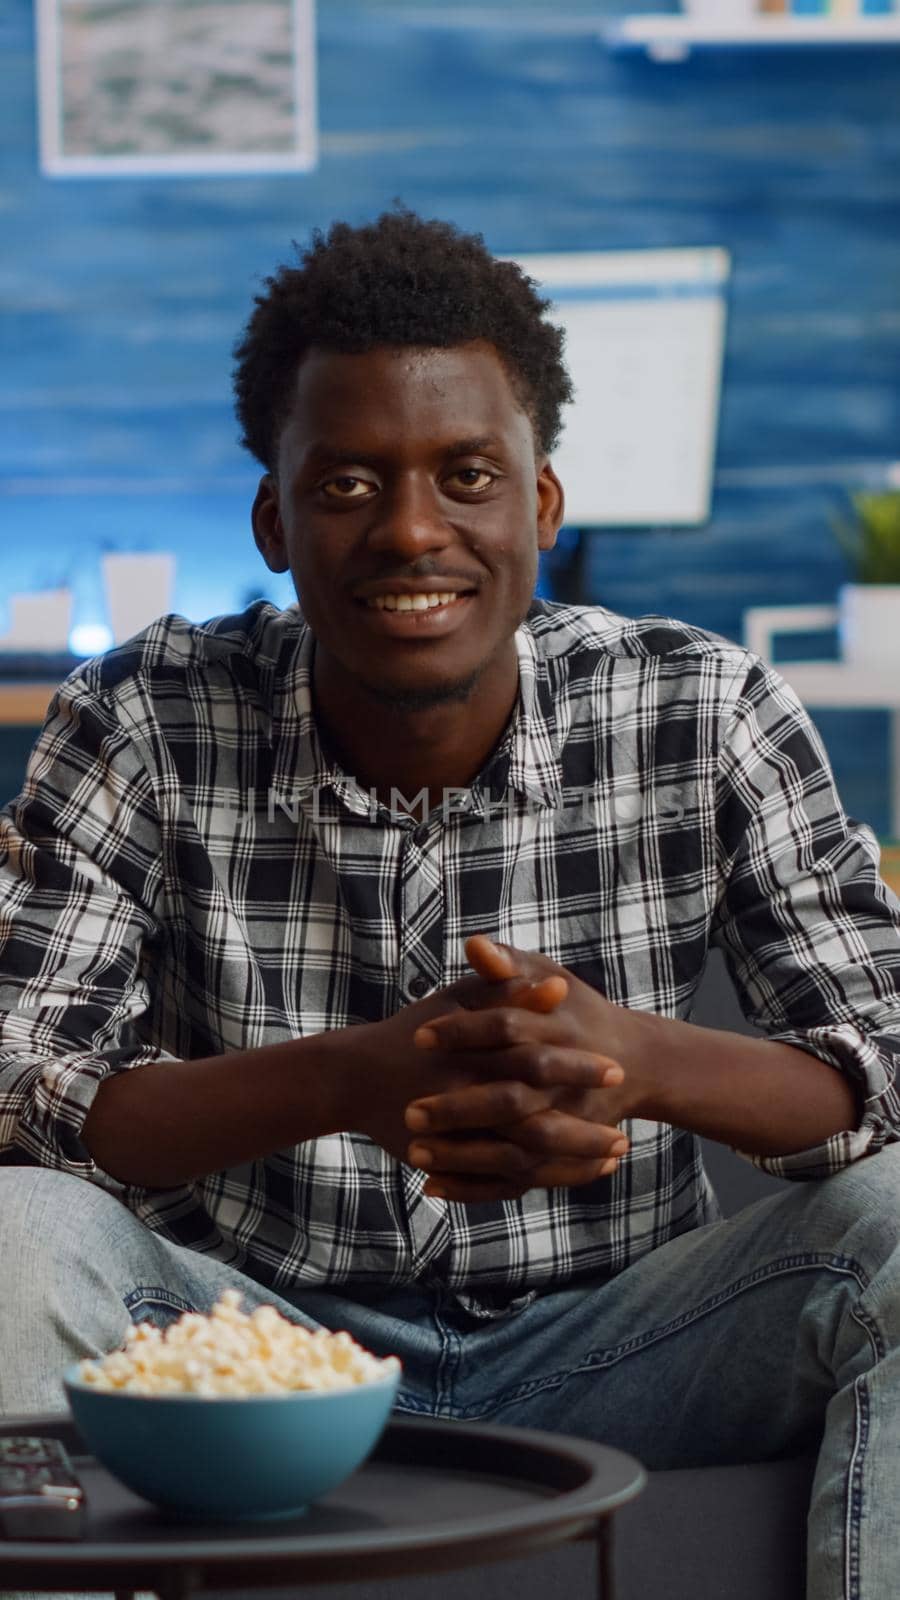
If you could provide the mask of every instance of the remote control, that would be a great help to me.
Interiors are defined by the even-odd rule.
[[[0,1534],[11,1540],[49,1540],[78,1538],[82,1535],[84,1494],[65,1448],[58,1439],[27,1436],[0,1437]]]

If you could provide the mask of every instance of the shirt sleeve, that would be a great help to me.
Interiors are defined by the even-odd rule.
[[[879,847],[870,829],[845,815],[819,736],[792,689],[759,659],[749,656],[731,697],[719,755],[717,822],[721,892],[713,927],[713,941],[722,948],[745,1013],[768,1037],[806,1050],[846,1076],[855,1087],[862,1112],[857,1128],[839,1132],[815,1148],[780,1156],[741,1155],[778,1178],[820,1179],[900,1138],[900,1099],[897,1076],[900,1053],[900,902],[879,876]]]
[[[144,954],[159,932],[156,908],[160,893],[160,832],[151,781],[127,727],[118,720],[114,706],[77,679],[67,679],[55,696],[29,762],[21,795],[0,812],[0,1162],[48,1166],[87,1178],[120,1194],[126,1187],[96,1167],[81,1139],[82,1126],[101,1082],[110,1075],[162,1054],[141,1040],[137,1024],[149,1005]]]

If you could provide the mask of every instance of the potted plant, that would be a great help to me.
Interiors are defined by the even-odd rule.
[[[834,532],[851,566],[855,580],[841,587],[838,597],[839,629],[843,658],[857,665],[883,669],[889,665],[900,668],[900,489],[877,492],[859,492],[851,495],[851,511],[833,519]]]

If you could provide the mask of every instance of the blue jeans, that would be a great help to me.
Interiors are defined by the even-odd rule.
[[[404,1366],[398,1409],[418,1415],[480,1420],[587,1436],[631,1452],[651,1470],[764,1460],[820,1445],[808,1526],[808,1600],[896,1600],[900,1587],[900,1149],[897,1143],[820,1183],[799,1183],[656,1249],[611,1281],[552,1292],[492,1323],[475,1322],[445,1295],[410,1288],[361,1301],[315,1288],[278,1296],[226,1263],[164,1241],[108,1193],[73,1177],[36,1168],[0,1168],[0,1415],[64,1409],[60,1372],[70,1361],[119,1346],[130,1322],[167,1323],[187,1308],[208,1312],[224,1287],[239,1287],[247,1307],[269,1301],[294,1320],[345,1328],[376,1354],[397,1353]]]

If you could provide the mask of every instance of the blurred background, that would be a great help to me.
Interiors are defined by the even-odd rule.
[[[632,517],[598,466],[596,508],[584,499],[540,573],[546,597],[599,603],[630,615],[662,612],[753,644],[791,675],[824,737],[846,807],[888,841],[900,833],[900,609],[900,515],[900,11],[887,0],[756,5],[750,0],[696,0],[691,6],[623,0],[497,0],[479,6],[419,0],[193,0],[45,0],[6,0],[0,21],[2,316],[0,333],[0,802],[14,792],[52,685],[82,656],[107,647],[148,604],[202,620],[263,596],[285,606],[294,592],[264,569],[252,543],[248,514],[259,471],[239,446],[231,402],[231,352],[264,277],[333,220],[366,221],[399,200],[481,234],[496,254],[555,258],[561,315],[587,293],[604,317],[612,297],[631,305],[633,343],[618,348],[617,384],[637,369],[627,352],[644,349],[643,383],[655,396],[654,430],[615,458],[635,479]],[[719,263],[700,296],[719,319],[705,360],[706,414],[691,445],[707,476],[698,509],[640,510],[640,478],[698,395],[697,380],[661,353],[652,316],[684,309],[685,279],[648,254],[653,272],[603,270],[621,252],[664,252],[688,263]],[[613,372],[602,337],[591,347],[597,410],[581,396],[577,440],[606,437]],[[590,285],[576,292],[557,257],[584,256]],[[877,635],[858,593],[881,606]]]

